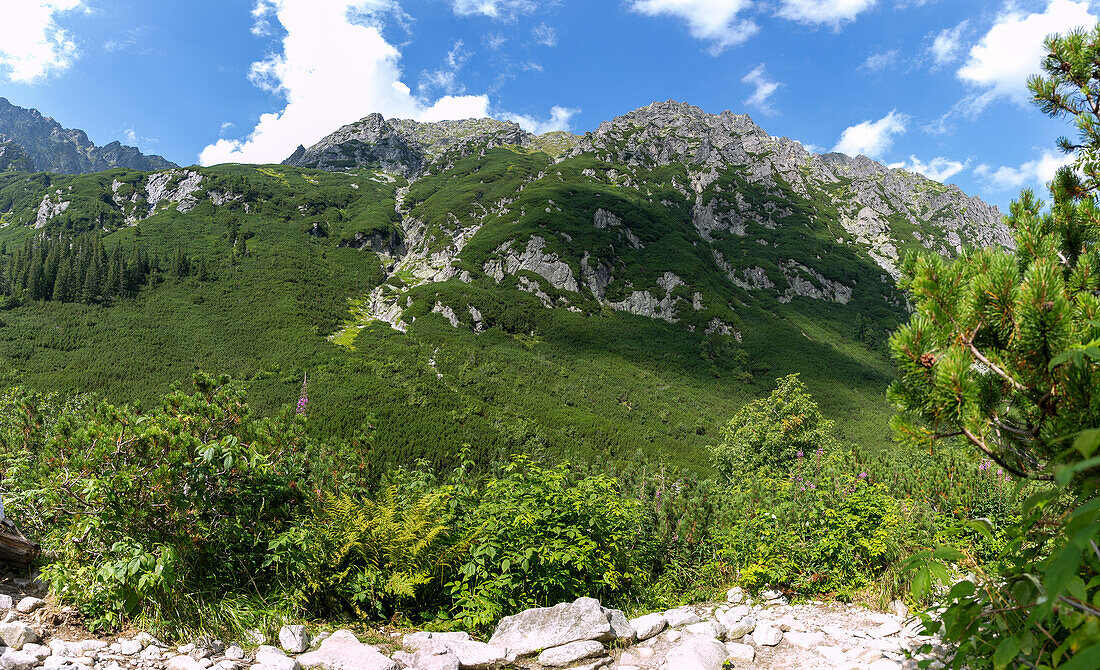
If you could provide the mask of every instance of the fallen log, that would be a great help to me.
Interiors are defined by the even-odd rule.
[[[39,556],[40,548],[38,544],[29,540],[8,520],[0,520],[0,563],[6,563],[16,566],[26,566]]]

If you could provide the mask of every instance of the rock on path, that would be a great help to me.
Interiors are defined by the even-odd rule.
[[[344,630],[312,636],[304,626],[284,626],[278,636],[279,646],[263,645],[262,634],[242,644],[217,642],[170,647],[146,633],[114,640],[91,639],[79,629],[63,625],[64,613],[53,610],[39,581],[6,579],[0,582],[0,670],[499,670],[505,667],[527,670],[725,670],[776,670],[794,668],[801,670],[909,670],[918,666],[905,652],[936,640],[916,635],[920,626],[903,618],[908,613],[899,606],[890,615],[847,605],[818,603],[790,605],[779,592],[765,592],[757,602],[736,587],[727,594],[727,602],[681,607],[631,618],[588,597],[546,608],[530,609],[501,620],[488,643],[476,641],[466,632],[415,632],[381,647],[360,642],[354,633]]]

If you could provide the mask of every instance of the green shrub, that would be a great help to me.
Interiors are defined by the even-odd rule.
[[[729,483],[760,468],[783,470],[790,467],[804,454],[821,451],[832,444],[831,433],[833,422],[824,419],[818,407],[796,373],[777,380],[778,386],[768,397],[746,404],[721,431],[722,443],[711,448],[712,461],[725,482]]]
[[[66,416],[57,424],[54,436],[37,453],[51,462],[49,474],[40,487],[45,505],[55,513],[44,543],[56,559],[42,570],[56,594],[76,604],[95,626],[113,626],[151,606],[171,611],[171,600],[187,593],[252,589],[261,580],[268,543],[287,521],[299,497],[293,486],[301,443],[300,422],[290,416],[277,420],[251,418],[242,387],[228,379],[196,374],[194,395],[177,392],[166,396],[161,407],[148,415],[102,403],[85,415]]]
[[[448,587],[455,604],[455,617],[471,628],[483,629],[503,616],[529,607],[550,605],[589,595],[610,603],[646,576],[641,559],[645,551],[645,540],[641,535],[641,504],[623,497],[615,480],[605,475],[575,479],[565,465],[545,469],[526,457],[516,457],[498,477],[491,478],[480,490],[471,489],[465,494],[458,523],[473,533],[468,558]]]
[[[451,541],[448,525],[441,521],[447,518],[448,492],[443,488],[401,497],[395,485],[388,485],[376,500],[334,496],[318,502],[313,514],[271,542],[268,563],[277,566],[280,574],[279,589],[299,611],[328,615],[355,614],[364,619],[389,618],[399,606],[410,605],[417,611],[426,609],[422,598],[434,581],[434,592],[439,593],[444,569],[461,545]]]

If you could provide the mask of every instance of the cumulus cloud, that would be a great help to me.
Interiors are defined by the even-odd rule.
[[[0,75],[13,82],[30,83],[49,75],[68,69],[78,55],[77,45],[70,33],[58,25],[57,18],[82,6],[83,0],[0,0]]]
[[[1076,27],[1091,27],[1097,23],[1098,18],[1089,12],[1089,0],[1049,0],[1045,10],[1040,13],[1023,14],[1012,3],[997,19],[992,27],[970,51],[966,61],[957,72],[957,77],[976,91],[965,104],[971,114],[980,112],[994,100],[1002,97],[1025,105],[1029,98],[1026,83],[1029,76],[1039,72],[1039,65],[1045,54],[1043,47],[1044,38],[1053,33],[1063,33]]]
[[[389,0],[258,0],[256,20],[277,21],[285,32],[279,52],[251,65],[249,79],[255,85],[285,99],[283,110],[264,114],[249,135],[240,139],[221,139],[203,149],[198,160],[204,165],[228,162],[266,163],[284,160],[298,144],[311,145],[330,132],[375,111],[389,117],[413,118],[425,121],[489,116],[489,101],[486,95],[446,95],[433,101],[415,96],[401,80],[400,52],[381,36],[381,13],[391,7]]]
[[[889,164],[888,167],[895,169],[901,169],[920,174],[934,181],[945,182],[952,177],[969,167],[970,160],[964,161],[951,160],[944,157],[938,156],[928,162],[921,161],[915,155],[911,155],[909,161]]]
[[[681,19],[686,22],[692,35],[698,39],[711,42],[710,53],[717,55],[730,47],[744,42],[759,30],[758,25],[750,19],[739,17],[740,13],[751,6],[750,0],[629,0],[630,10],[649,16],[668,16]]]
[[[957,61],[961,56],[963,48],[962,39],[969,24],[969,20],[964,20],[955,27],[943,29],[934,38],[928,50],[929,55],[935,68],[947,66]]]
[[[777,14],[784,18],[808,24],[827,25],[837,27],[844,22],[853,20],[861,13],[875,6],[877,0],[783,0]]]
[[[769,98],[782,86],[782,83],[770,80],[767,75],[765,64],[762,63],[744,76],[741,81],[754,87],[752,95],[744,101],[747,106],[754,107],[769,115],[776,113]]]
[[[572,117],[579,113],[580,109],[555,106],[551,109],[551,116],[547,119],[541,119],[530,116],[511,113],[503,113],[499,115],[501,119],[515,122],[525,130],[534,134],[539,135],[550,132],[570,130]]]
[[[852,155],[864,155],[871,158],[881,157],[891,147],[895,137],[906,132],[909,117],[894,110],[877,121],[864,121],[844,130],[832,151]]]
[[[536,10],[539,4],[533,0],[451,0],[453,11],[460,16],[480,15],[499,20],[513,20],[517,15],[530,13]]]
[[[1038,158],[1024,163],[1017,167],[1008,166],[992,167],[986,164],[980,165],[973,171],[988,184],[992,187],[1001,190],[1014,190],[1022,187],[1037,186],[1043,186],[1053,180],[1059,168],[1073,163],[1076,157],[1071,154],[1062,154],[1045,149]]]

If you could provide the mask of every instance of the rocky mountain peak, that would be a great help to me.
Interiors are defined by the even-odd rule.
[[[146,155],[136,148],[123,145],[116,141],[102,147],[97,147],[82,130],[65,128],[52,118],[42,115],[38,110],[19,107],[0,96],[0,141],[7,141],[20,146],[38,170],[58,173],[79,174],[95,172],[118,167],[124,167],[144,171],[150,171],[177,167],[174,163],[155,155]]]

